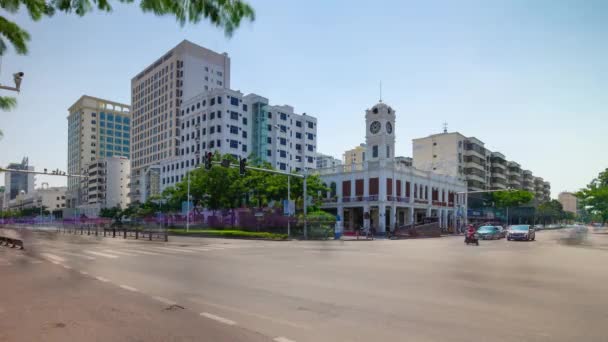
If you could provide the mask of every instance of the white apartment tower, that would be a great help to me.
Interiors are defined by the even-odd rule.
[[[82,180],[84,192],[84,204],[90,207],[95,207],[99,209],[115,207],[126,208],[130,202],[129,197],[130,161],[125,157],[107,157],[88,164],[86,173],[89,177]]]
[[[133,119],[131,153],[131,200],[144,202],[148,196],[160,191],[159,163],[178,157],[181,121],[179,114],[182,100],[191,98],[205,91],[230,87],[230,59],[226,53],[218,53],[184,40],[134,77],[131,81],[131,94],[133,109]]]
[[[203,157],[208,152],[234,156],[236,158],[252,158],[268,162],[276,169],[298,171],[315,167],[317,119],[305,114],[295,114],[292,106],[270,106],[267,98],[254,94],[244,95],[238,91],[227,89],[213,89],[199,94],[183,102],[180,111],[180,122],[177,155],[164,160],[159,164],[160,172],[160,190],[173,185],[182,180],[188,171],[203,163]]]

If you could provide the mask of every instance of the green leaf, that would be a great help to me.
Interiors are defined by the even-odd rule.
[[[16,107],[17,102],[16,98],[12,97],[0,97],[0,109],[6,111],[8,111]]]
[[[15,23],[10,21],[5,18],[0,16],[0,35],[7,39],[13,46],[18,54],[27,54],[27,43],[30,39],[29,33],[23,30]],[[3,55],[6,49],[6,45],[1,37],[0,39],[0,55]]]

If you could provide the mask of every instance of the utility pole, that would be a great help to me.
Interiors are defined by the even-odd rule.
[[[292,213],[291,212],[291,207],[290,202],[291,204],[290,193],[290,178],[291,178],[288,174],[287,178],[288,182],[287,181],[288,190],[288,195],[287,193],[288,200],[287,204],[288,210],[288,215],[287,230],[288,240],[290,237],[290,222]]]
[[[190,211],[190,172],[188,172],[187,177],[188,177],[187,184],[187,208],[188,206],[187,213],[186,232],[189,232],[189,225],[190,217],[189,219]]]
[[[303,189],[303,206],[304,226],[304,239],[306,240],[308,235],[307,232],[307,170],[308,169],[304,168]]]

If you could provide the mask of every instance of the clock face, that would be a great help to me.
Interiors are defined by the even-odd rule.
[[[381,123],[379,121],[375,121],[371,123],[370,127],[370,131],[372,134],[376,134],[380,131],[381,127]]]
[[[392,132],[392,124],[389,122],[387,122],[386,125],[386,130],[388,134],[391,134]]]

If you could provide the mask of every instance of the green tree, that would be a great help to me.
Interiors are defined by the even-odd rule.
[[[537,216],[539,220],[543,222],[543,224],[552,223],[556,222],[560,220],[564,219],[564,213],[562,204],[556,200],[550,200],[552,201],[545,202],[538,205],[537,212]]]
[[[116,222],[122,222],[123,212],[119,206],[114,206],[116,207],[108,208],[102,208],[100,211],[99,215],[100,217],[109,218]]]
[[[608,220],[608,168],[599,174],[597,178],[593,179],[587,186],[587,187],[579,191],[576,195],[579,200],[579,204],[584,216],[588,220],[599,221],[605,224]]]
[[[182,26],[188,22],[197,23],[204,19],[219,28],[223,28],[226,35],[231,36],[240,25],[243,19],[254,20],[255,16],[253,8],[243,0],[192,0],[188,1],[170,0],[140,0],[139,5],[143,12],[151,12],[158,16],[173,16]],[[57,11],[68,13],[74,13],[78,16],[82,16],[95,9],[108,12],[113,11],[109,0],[3,0],[0,3],[0,8],[9,13],[17,13],[21,7],[25,7],[31,19],[37,21],[45,17],[50,17]],[[18,25],[0,15],[0,56],[5,55],[7,48],[7,41],[12,45],[16,53],[22,55],[27,54],[30,35]],[[0,110],[6,111],[15,107],[17,102],[14,97],[0,97]],[[123,3],[133,3],[133,0],[118,0]]]
[[[514,191],[503,191],[490,193],[492,194],[492,200],[495,206],[499,208],[504,208],[517,207],[524,204],[529,203],[533,200],[534,196],[531,192],[526,191],[522,190],[518,190]]]

